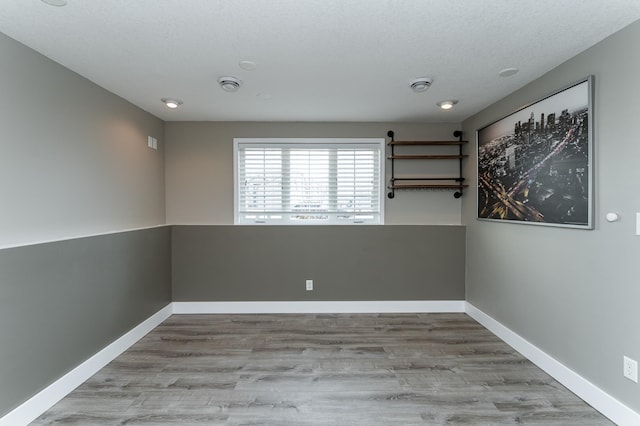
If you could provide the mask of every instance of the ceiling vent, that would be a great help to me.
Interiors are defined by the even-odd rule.
[[[432,78],[428,78],[424,77],[426,78],[418,78],[410,82],[409,85],[412,90],[417,93],[426,91],[430,86],[432,83]]]
[[[222,89],[228,92],[235,92],[240,88],[241,82],[239,79],[232,77],[221,77],[217,80]]]

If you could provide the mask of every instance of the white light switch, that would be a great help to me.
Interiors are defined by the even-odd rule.
[[[148,147],[153,149],[156,150],[157,150],[157,139],[151,136],[148,136]]]
[[[640,213],[636,213],[636,235],[640,235]]]

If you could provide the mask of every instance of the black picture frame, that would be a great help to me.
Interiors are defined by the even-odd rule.
[[[477,217],[480,220],[586,229],[593,229],[593,93],[594,77],[590,76],[555,92],[477,130],[477,176],[478,180]]]

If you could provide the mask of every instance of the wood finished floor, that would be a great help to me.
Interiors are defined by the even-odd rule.
[[[65,424],[84,425],[411,425],[473,424],[611,425],[607,419],[465,314],[340,314],[336,315],[174,315],[158,327],[35,421],[33,425]]]

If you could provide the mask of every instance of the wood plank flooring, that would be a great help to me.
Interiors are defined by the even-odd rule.
[[[76,425],[393,425],[489,424],[610,425],[608,420],[465,314],[370,314],[284,315],[174,315],[35,421],[33,425],[67,424]]]

